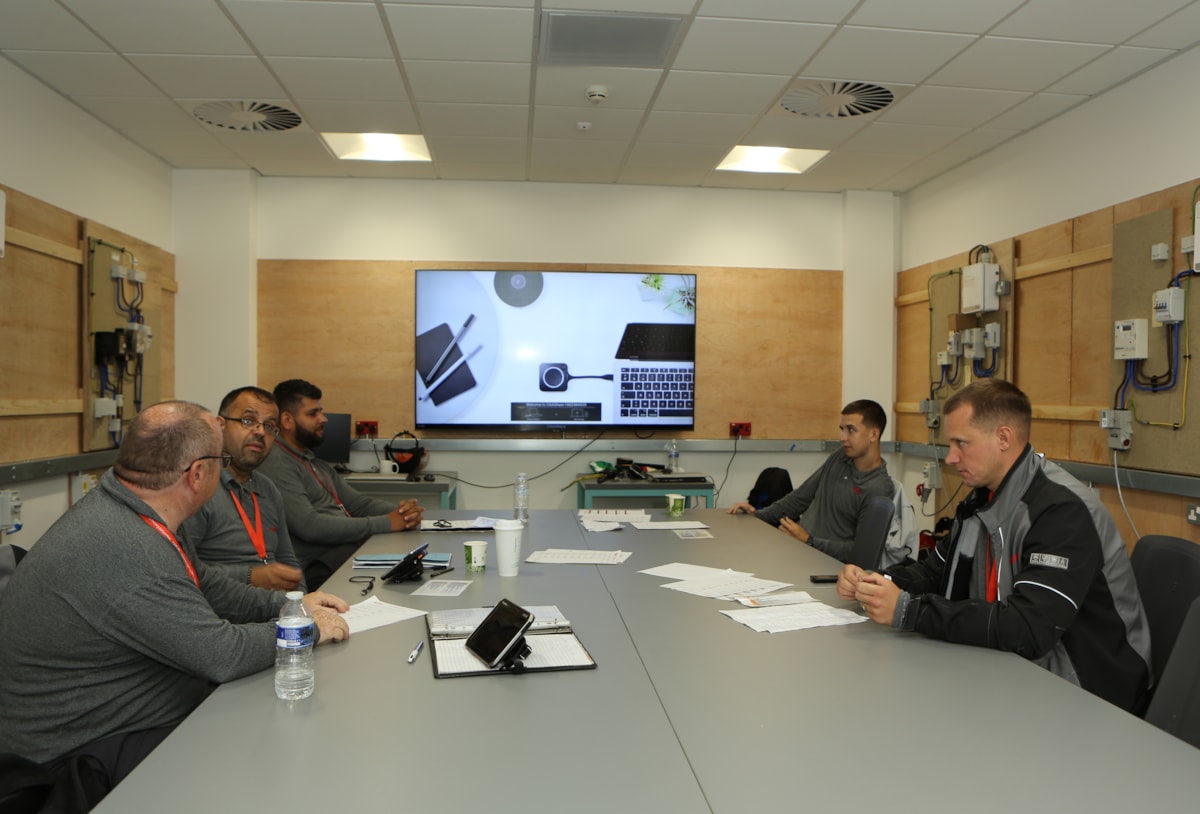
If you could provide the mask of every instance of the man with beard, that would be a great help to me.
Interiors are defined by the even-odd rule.
[[[279,410],[279,434],[275,445],[262,464],[261,471],[273,481],[283,495],[285,513],[309,590],[319,587],[371,535],[419,528],[424,509],[414,500],[404,500],[397,506],[358,493],[328,464],[315,456],[311,451],[322,443],[327,420],[321,403],[322,391],[307,381],[293,378],[275,386],[274,394]]]
[[[878,403],[870,400],[855,400],[843,408],[839,423],[841,448],[830,455],[822,466],[791,493],[757,511],[749,502],[737,503],[728,510],[730,514],[747,513],[776,526],[791,536],[845,562],[850,555],[860,519],[865,515],[869,498],[875,494],[892,499],[896,488],[880,453],[880,438],[886,426],[886,414]],[[902,561],[909,553],[897,536],[895,543],[890,536],[884,556],[887,565]]]
[[[262,588],[286,591],[307,589],[288,531],[283,498],[271,479],[253,474],[272,449],[279,426],[279,413],[273,394],[260,388],[249,386],[231,391],[221,402],[217,419],[223,430],[223,451],[231,456],[228,466],[221,471],[219,487],[210,500],[183,524],[183,533],[195,547],[201,559],[233,579]]]

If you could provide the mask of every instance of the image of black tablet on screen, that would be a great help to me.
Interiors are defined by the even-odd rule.
[[[502,599],[468,638],[465,647],[491,669],[499,666],[521,641],[534,620],[533,614],[527,610],[506,599]]]

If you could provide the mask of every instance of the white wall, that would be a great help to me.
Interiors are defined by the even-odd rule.
[[[67,100],[49,90],[6,59],[0,59],[0,183],[74,213],[135,236],[171,252],[171,169]]]
[[[1200,108],[1192,92],[1200,75],[1200,48],[1194,48],[1167,63],[908,193],[901,199],[901,268],[909,268],[965,251],[974,245],[1004,239],[1200,177]]]

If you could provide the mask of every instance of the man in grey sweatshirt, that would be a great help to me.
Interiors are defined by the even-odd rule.
[[[213,496],[223,461],[219,426],[204,408],[185,402],[166,402],[147,408],[130,423],[112,469],[103,475],[100,485],[62,516],[29,551],[0,600],[0,752],[12,752],[37,762],[55,764],[80,755],[94,756],[104,767],[108,788],[117,783],[219,684],[270,667],[276,654],[273,620],[285,600],[283,594],[237,582],[206,566],[177,534],[180,524]],[[304,598],[318,628],[318,642],[340,641],[350,634],[338,612],[349,610],[345,602],[329,594],[313,593]]]

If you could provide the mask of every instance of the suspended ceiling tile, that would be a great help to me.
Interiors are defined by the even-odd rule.
[[[308,56],[378,58],[393,57],[392,51],[374,4],[308,1],[302,2],[288,2],[281,0],[224,0],[224,4],[264,56]]]
[[[111,48],[92,32],[57,4],[43,0],[5,0],[0,5],[0,50],[13,49],[36,51],[40,50],[110,52]]]
[[[510,63],[408,61],[405,66],[415,100],[425,102],[458,102],[488,104],[527,104],[529,99],[530,64]]]
[[[841,149],[847,152],[860,153],[915,155],[927,155],[966,133],[967,128],[890,123],[877,121],[869,124],[846,142]]]
[[[417,119],[409,102],[352,101],[331,99],[314,100],[301,98],[295,100],[300,112],[313,130],[320,132],[362,132],[415,133],[419,131]]]
[[[707,71],[721,71],[753,74],[792,75],[799,71],[820,46],[835,30],[833,26],[813,24],[731,20],[702,18],[694,21],[673,66],[677,69]]]
[[[1133,2],[1113,2],[1107,0],[1032,0],[996,26],[992,33],[996,35],[1066,41],[1117,44],[1155,24],[1188,4],[1191,0],[1137,0]]]
[[[653,111],[649,116],[643,128],[641,137],[650,141],[659,141],[708,144],[718,143],[731,145],[737,143],[741,137],[755,123],[755,117],[729,114],[717,114]]]
[[[1042,89],[1110,50],[1110,46],[1078,43],[1051,42],[1034,40],[984,37],[928,79],[929,84],[984,88],[1033,91]]]
[[[261,61],[253,57],[230,56],[166,55],[139,55],[129,55],[130,61],[170,96],[260,100],[266,97],[278,98],[286,94]]]
[[[892,107],[880,113],[878,120],[896,123],[973,127],[980,125],[1031,96],[1029,92],[932,86],[926,85],[915,89]]]
[[[785,77],[729,73],[696,72],[675,70],[669,73],[655,103],[655,110],[747,114],[761,114],[778,98],[787,87],[789,80]]]
[[[987,123],[990,128],[1024,131],[1030,129],[1086,100],[1083,96],[1060,94],[1040,93],[1021,103]]]
[[[1174,52],[1166,50],[1123,46],[1119,46],[1048,88],[1052,92],[1071,93],[1087,95],[1097,94],[1147,69],[1158,62],[1169,57]]]
[[[901,3],[894,0],[865,0],[850,20],[851,24],[892,28],[982,34],[1023,4],[1027,0],[972,0],[968,2],[947,2],[943,0],[905,0]]]
[[[136,70],[115,54],[70,52],[32,51],[9,50],[5,53],[8,57],[60,93],[67,96],[83,95],[90,96],[146,97],[161,96],[161,92]]]
[[[403,79],[395,62],[390,59],[362,59],[295,57],[276,57],[266,60],[292,98],[311,98],[352,100],[404,100],[406,96]]]
[[[840,23],[855,7],[859,0],[807,0],[800,2],[793,0],[703,0],[699,12],[700,16],[819,23]]]
[[[534,16],[532,9],[490,8],[473,8],[449,6],[400,6],[385,3],[384,7],[402,60],[465,60],[487,62],[514,62],[530,59],[533,47]]]
[[[804,69],[805,74],[847,80],[912,83],[923,80],[978,39],[970,35],[937,32],[903,31],[873,28],[847,27],[837,32],[814,59]]]
[[[60,0],[116,49],[123,52],[249,55],[253,53],[245,39],[216,3],[187,0]],[[46,0],[38,0],[39,5],[51,7],[56,5]]]
[[[527,105],[495,105],[440,103],[419,103],[418,110],[425,132],[432,136],[466,136],[525,137],[528,131],[529,109]]]

